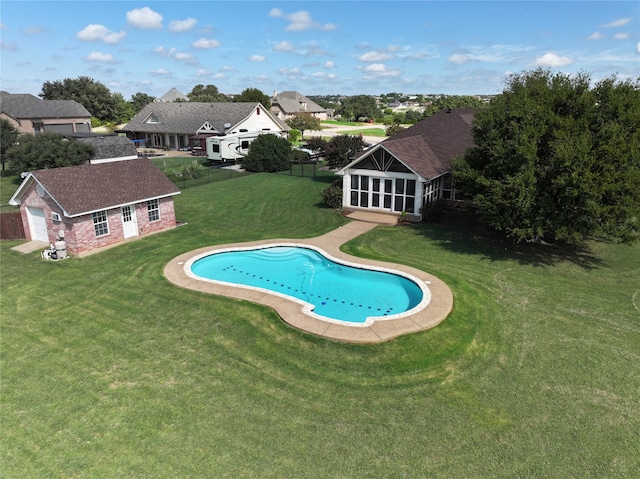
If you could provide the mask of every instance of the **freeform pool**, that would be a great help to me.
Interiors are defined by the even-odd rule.
[[[196,278],[218,283],[262,290],[277,295],[283,295],[302,304],[304,313],[320,319],[358,325],[369,325],[375,320],[394,319],[415,313],[426,306],[430,300],[430,292],[425,283],[409,275],[392,270],[376,269],[334,259],[321,250],[305,246],[281,244],[249,248],[231,248],[194,257],[185,266],[185,271]]]

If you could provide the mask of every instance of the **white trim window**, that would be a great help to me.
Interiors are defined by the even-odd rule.
[[[149,222],[152,222],[160,220],[160,216],[159,203],[158,199],[155,199],[147,201],[147,206]]]
[[[106,210],[102,210],[104,211],[100,211],[92,213],[93,224],[96,237],[103,236],[109,234],[108,218]]]

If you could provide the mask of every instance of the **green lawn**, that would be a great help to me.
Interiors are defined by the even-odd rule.
[[[449,283],[456,299],[453,314],[435,329],[376,345],[345,345],[305,334],[286,325],[273,311],[260,305],[179,289],[162,278],[163,266],[176,255],[205,245],[280,237],[311,237],[341,226],[345,221],[337,212],[319,207],[319,192],[333,180],[331,175],[310,178],[258,174],[185,190],[176,199],[177,217],[188,225],[84,258],[45,263],[37,254],[21,255],[8,249],[17,242],[0,242],[1,294],[1,457],[3,478],[520,478],[636,478],[640,476],[640,280],[640,248],[593,241],[583,250],[565,251],[547,247],[516,247],[484,235],[468,221],[377,228],[344,246],[350,254],[409,264],[433,273]]]

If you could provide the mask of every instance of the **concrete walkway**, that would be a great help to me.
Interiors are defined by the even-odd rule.
[[[283,320],[292,326],[313,334],[339,341],[359,343],[373,343],[386,341],[398,336],[432,328],[445,319],[453,308],[453,295],[448,286],[436,277],[420,270],[403,265],[375,261],[351,256],[340,251],[340,245],[374,228],[380,224],[391,224],[388,215],[377,216],[362,213],[359,217],[364,219],[352,221],[324,235],[308,239],[278,239],[221,245],[202,248],[180,255],[168,263],[164,270],[165,277],[175,285],[193,290],[261,303],[274,308]],[[229,286],[201,280],[189,275],[186,270],[187,261],[197,256],[230,248],[263,246],[275,244],[310,246],[319,248],[335,258],[350,263],[355,263],[373,267],[396,270],[410,275],[426,284],[431,294],[430,300],[426,306],[413,314],[391,319],[377,319],[367,326],[339,321],[322,320],[304,313],[302,305],[298,302],[253,288]]]

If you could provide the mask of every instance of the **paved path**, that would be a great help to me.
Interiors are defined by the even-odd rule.
[[[359,343],[373,343],[386,341],[398,336],[432,328],[445,319],[453,308],[453,295],[448,286],[436,277],[420,270],[406,266],[354,257],[340,251],[340,245],[382,224],[390,225],[390,220],[385,216],[378,218],[380,222],[373,222],[374,216],[368,216],[363,220],[354,220],[326,234],[311,239],[279,239],[211,246],[192,251],[176,257],[165,266],[164,275],[171,282],[178,286],[198,291],[250,301],[267,305],[275,309],[283,320],[292,326],[313,334],[339,341]],[[264,246],[274,244],[282,244],[313,247],[322,249],[331,256],[342,261],[380,268],[397,270],[411,276],[426,285],[430,294],[430,301],[421,309],[410,315],[388,319],[377,319],[369,325],[347,324],[341,321],[322,320],[303,312],[303,307],[300,303],[256,289],[223,285],[197,279],[186,272],[188,261],[200,255],[231,248]]]

